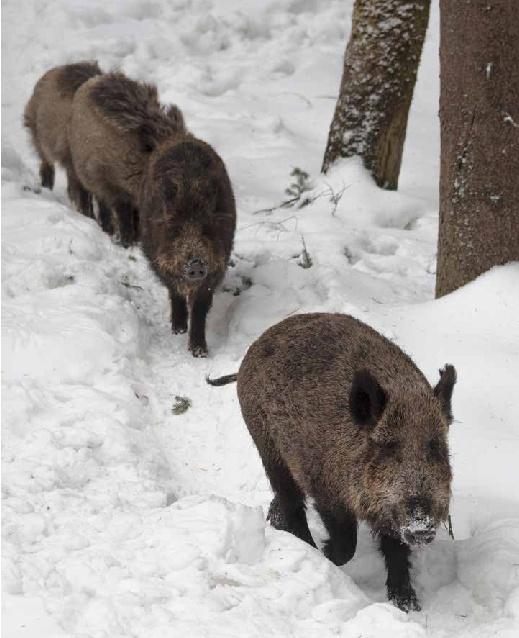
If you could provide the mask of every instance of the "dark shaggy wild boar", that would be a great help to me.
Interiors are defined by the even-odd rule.
[[[32,95],[26,106],[24,114],[24,125],[29,129],[33,144],[40,158],[40,175],[43,188],[53,189],[55,173],[54,163],[60,163],[67,173],[69,199],[87,216],[93,217],[91,198],[79,181],[72,165],[68,136],[68,126],[71,115],[73,98],[78,88],[89,79],[102,73],[97,62],[80,62],[52,68],[37,81]]]
[[[195,357],[207,356],[205,332],[206,316],[211,306],[214,290],[224,276],[232,248],[236,221],[235,203],[232,188],[223,161],[209,145],[188,134],[171,138],[158,147],[152,154],[146,169],[139,201],[141,219],[142,247],[153,269],[169,291],[171,303],[171,320],[173,333],[186,332],[189,312],[189,348]]]
[[[450,364],[440,371],[440,380],[434,389],[407,355],[376,331],[350,316],[338,314],[303,314],[291,317],[268,329],[249,349],[237,374],[207,381],[215,386],[238,380],[238,395],[244,419],[261,457],[275,495],[269,510],[269,519],[274,527],[288,531],[314,546],[305,515],[305,497],[312,497],[329,535],[325,548],[325,555],[338,566],[351,560],[356,548],[358,519],[366,521],[378,538],[387,569],[387,597],[405,611],[420,609],[409,575],[410,548],[428,543],[434,538],[437,526],[448,517],[451,479],[447,434],[452,419],[451,398],[456,376],[455,370]]]
[[[138,210],[138,198],[144,171],[151,154],[158,144],[173,135],[185,132],[182,114],[176,106],[164,107],[159,103],[156,87],[129,79],[121,73],[110,73],[86,82],[77,92],[74,100],[69,130],[70,146],[75,169],[84,187],[97,198],[99,205],[99,220],[104,230],[113,234],[113,213],[118,226],[121,241],[126,247],[138,240],[139,233]]]

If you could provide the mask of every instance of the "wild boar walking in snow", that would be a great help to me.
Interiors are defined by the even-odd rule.
[[[100,200],[104,218],[112,208],[117,214],[122,243],[129,245],[141,235],[143,249],[154,271],[169,290],[171,305],[171,318],[173,333],[187,332],[189,318],[189,348],[195,357],[207,355],[205,331],[206,319],[215,288],[224,276],[232,248],[236,218],[233,191],[223,162],[210,146],[186,132],[181,112],[174,106],[164,108],[159,104],[155,87],[132,81],[121,74],[108,74],[88,82],[79,90],[74,102],[70,131],[72,155],[81,181]]]
[[[71,159],[68,135],[68,126],[71,116],[73,99],[78,88],[89,79],[101,74],[101,70],[96,62],[80,62],[53,68],[44,74],[35,85],[34,91],[26,106],[24,114],[24,124],[30,131],[33,144],[40,158],[40,179],[43,187],[53,189],[55,176],[54,163],[59,163],[67,172],[69,198],[79,210],[88,216],[93,217],[92,198],[78,180]]]
[[[250,347],[237,374],[207,381],[216,386],[237,380],[238,395],[244,419],[258,450],[274,493],[268,516],[273,527],[288,531],[315,547],[306,519],[305,498],[312,497],[329,535],[324,552],[338,566],[351,560],[356,548],[358,519],[366,521],[378,539],[387,569],[387,591],[389,599],[405,611],[421,609],[409,576],[410,548],[432,542],[438,525],[448,517],[451,479],[447,434],[452,419],[451,398],[456,378],[455,368],[448,364],[440,372],[440,380],[434,389],[407,355],[394,344],[371,328],[350,316],[338,314],[304,314],[293,316],[270,328]]]
[[[172,330],[176,333],[186,332],[189,314],[189,348],[194,357],[204,357],[207,353],[205,330],[207,314],[211,306],[215,288],[224,277],[233,244],[236,220],[235,202],[232,188],[223,162],[211,146],[188,134],[170,139],[161,144],[152,155],[146,169],[139,201],[141,215],[142,247],[153,269],[168,289],[170,297]]]
[[[184,133],[184,124],[182,114],[176,106],[165,107],[159,104],[156,86],[133,81],[121,73],[110,73],[86,82],[78,91],[73,103],[69,134],[72,157],[77,174],[85,188],[96,197],[99,203],[99,220],[104,230],[110,234],[114,232],[114,217],[117,224],[122,245],[128,246],[139,239],[138,199],[144,171],[151,154],[160,142],[173,135]]]

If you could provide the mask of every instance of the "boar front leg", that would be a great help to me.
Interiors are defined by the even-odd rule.
[[[381,535],[380,540],[380,548],[385,560],[387,571],[387,579],[386,583],[388,599],[405,612],[412,611],[419,611],[421,608],[417,599],[416,593],[410,582],[409,565],[410,547],[399,540],[389,536]]]
[[[213,292],[206,288],[201,287],[195,293],[191,305],[189,339],[189,348],[194,357],[206,357],[208,352],[207,347],[205,334],[206,328],[206,318],[209,310],[212,304]]]
[[[342,505],[337,505],[332,509],[324,507],[317,503],[316,508],[329,535],[329,539],[325,542],[324,551],[326,557],[336,565],[343,565],[349,561],[354,555],[357,543],[357,520],[354,514]]]
[[[186,301],[184,296],[179,294],[174,288],[169,290],[171,305],[171,318],[172,332],[175,334],[185,333],[187,330],[187,322],[188,314]]]
[[[275,495],[270,505],[267,518],[274,529],[286,531],[301,539],[310,545],[316,547],[308,527],[304,495],[294,480],[290,471],[281,458],[275,459],[263,459],[263,464]]]

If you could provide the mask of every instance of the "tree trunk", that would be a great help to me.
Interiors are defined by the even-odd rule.
[[[519,6],[515,0],[440,0],[441,30],[440,54],[441,76],[440,116],[441,126],[440,217],[436,287],[437,298],[444,295],[472,280],[493,266],[519,259]]]
[[[357,155],[362,157],[365,164],[379,186],[393,190],[397,189],[408,116],[429,15],[430,0],[356,0],[353,13],[351,35],[346,49],[340,92],[330,130],[322,168],[323,173],[339,158]]]

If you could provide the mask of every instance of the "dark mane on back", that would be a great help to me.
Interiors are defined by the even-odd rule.
[[[90,62],[82,62],[70,64],[63,67],[57,77],[57,85],[62,97],[73,97],[78,88],[89,79],[97,75],[103,74],[96,61]]]
[[[160,142],[173,134],[184,130],[184,121],[181,111],[175,106],[164,107],[159,103],[157,90],[156,86],[131,80],[121,73],[111,73],[104,76],[91,90],[90,97],[94,103],[116,126],[124,131],[138,133],[143,150],[149,152]]]

